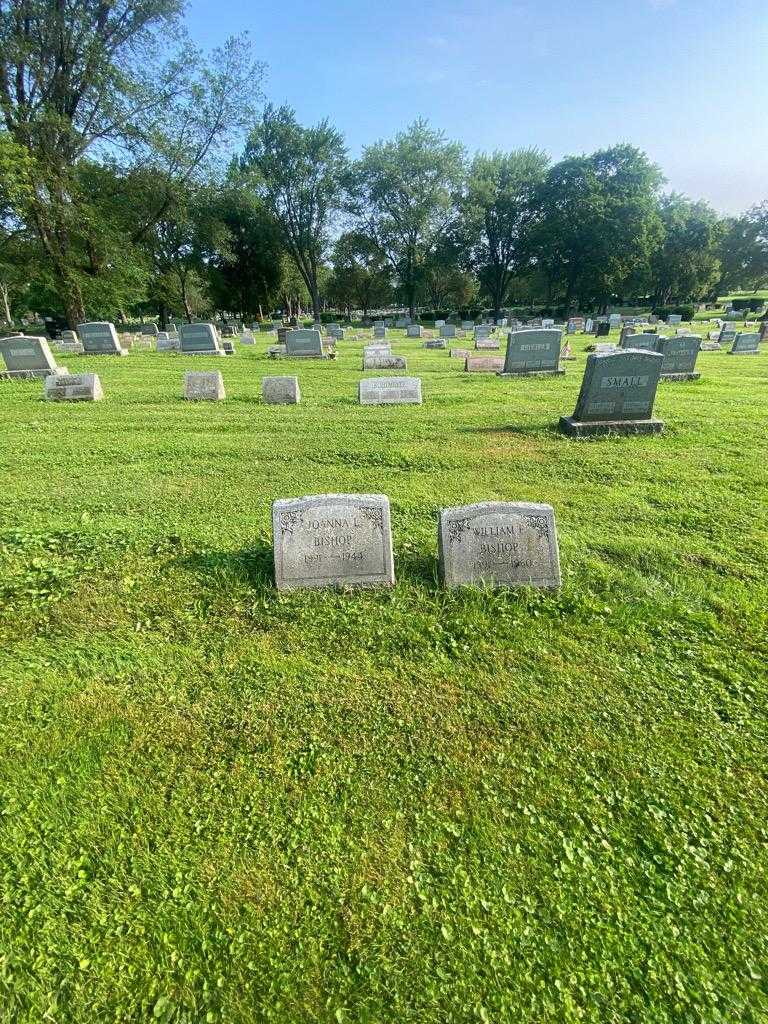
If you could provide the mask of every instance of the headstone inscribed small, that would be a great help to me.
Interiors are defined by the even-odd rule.
[[[504,368],[504,357],[480,356],[469,355],[465,361],[465,372],[473,373],[494,373],[498,374],[502,372]]]
[[[6,372],[0,372],[0,379],[23,379],[42,378],[58,374],[68,374],[66,367],[58,367],[52,352],[45,338],[20,335],[0,339],[0,355],[6,366]]]
[[[696,380],[700,378],[700,373],[695,370],[696,361],[701,345],[701,340],[696,336],[690,335],[684,337],[660,338],[657,351],[663,356],[661,375],[661,380],[676,381]]]
[[[440,338],[455,338],[457,335],[457,329],[455,325],[449,324],[445,324],[440,327]]]
[[[452,358],[458,358],[465,359],[471,356],[471,350],[463,348],[451,348],[448,355]]]
[[[406,329],[406,333],[408,338],[420,338],[422,335],[422,329],[421,325],[415,324],[410,324]]]
[[[465,320],[461,322],[461,328],[464,330],[473,330],[475,326],[474,321],[470,320]]]
[[[103,391],[98,375],[92,374],[68,375],[51,375],[45,378],[44,385],[44,395],[46,400],[59,401],[100,401],[103,397]]]
[[[435,339],[428,339],[422,344],[425,349],[446,349],[446,338],[443,337]]]
[[[555,589],[561,585],[558,544],[553,509],[550,505],[491,501],[442,510],[439,515],[438,528],[439,570],[442,584],[448,588],[470,584],[510,587],[532,586],[536,588]]]
[[[149,323],[141,325],[139,333],[146,336],[155,337],[155,339],[158,335],[158,328],[157,324],[153,323]]]
[[[492,326],[487,324],[484,324],[474,327],[474,338],[476,343],[479,340],[485,339],[490,337],[492,332]]]
[[[435,320],[435,321],[434,325],[436,329],[439,329],[445,326],[446,321],[441,319],[439,320]]]
[[[611,327],[609,322],[601,322],[596,324],[596,337],[604,337],[609,335]]]
[[[755,333],[738,333],[734,339],[728,354],[751,355],[759,355],[759,345],[760,335],[756,331]]]
[[[240,344],[250,346],[256,343],[254,334],[250,331],[244,331],[240,337]]]
[[[288,331],[286,337],[286,353],[288,357],[305,358],[324,358],[325,354],[321,335],[317,329],[298,329]]]
[[[384,378],[367,378],[360,381],[359,386],[359,404],[364,405],[405,404],[422,404],[421,382],[420,378],[408,377],[386,377]]]
[[[128,351],[121,347],[113,324],[109,322],[90,322],[78,324],[78,333],[86,355],[94,355],[103,354],[123,356],[128,355]]]
[[[373,336],[374,340],[378,339],[382,339],[382,340],[386,338],[386,328],[383,324],[379,326],[375,324],[373,328]]]
[[[663,358],[660,353],[632,350],[618,350],[612,353],[589,355],[574,415],[560,418],[560,430],[571,436],[582,437],[606,434],[660,433],[663,429],[663,421],[653,418],[653,409]]]
[[[217,333],[212,323],[193,323],[191,324],[182,324],[180,328],[180,350],[183,354],[200,355],[213,355],[220,356],[224,354],[219,342]]]
[[[560,329],[542,329],[516,331],[508,334],[506,354],[503,371],[505,376],[521,376],[537,374],[562,375],[565,371],[559,367],[562,333]]]
[[[224,400],[226,396],[221,371],[200,372],[188,371],[184,375],[184,398],[188,400],[199,401],[203,400],[214,401]]]
[[[680,324],[682,321],[682,315],[676,314],[670,314],[667,318],[667,323],[670,325]]]
[[[327,494],[291,499],[281,499],[274,502],[272,508],[274,566],[276,587],[280,590],[333,586],[340,587],[393,586],[395,581],[390,519],[389,501],[386,496],[375,494]]]
[[[298,404],[300,400],[300,390],[297,376],[269,376],[262,379],[262,398],[265,404]]]
[[[500,350],[501,345],[499,339],[491,336],[484,337],[476,337],[475,342],[475,350]]]

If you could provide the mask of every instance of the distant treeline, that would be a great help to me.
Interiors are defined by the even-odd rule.
[[[63,317],[71,326],[86,319],[130,320],[143,316],[196,318],[229,315],[252,321],[280,308],[287,314],[332,309],[348,316],[394,305],[440,313],[521,308],[563,315],[637,303],[668,312],[734,289],[755,290],[768,284],[768,200],[735,217],[720,217],[707,203],[664,191],[663,173],[639,150],[627,144],[553,163],[540,149],[518,148],[474,156],[420,119],[393,139],[367,146],[358,160],[349,159],[341,133],[327,120],[309,128],[299,124],[292,109],[264,106],[259,86],[264,72],[247,37],[234,37],[207,58],[184,43],[169,45],[181,17],[178,0],[80,1],[63,20],[55,6],[12,0],[0,10],[0,317],[9,322],[31,313]]]

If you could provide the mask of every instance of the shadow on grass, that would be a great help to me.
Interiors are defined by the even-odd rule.
[[[268,543],[257,539],[247,548],[231,551],[204,550],[186,555],[181,561],[182,565],[202,575],[227,575],[240,580],[254,587],[272,586],[274,580],[272,546]]]
[[[396,582],[408,583],[432,590],[439,588],[438,571],[438,564],[435,555],[420,554],[413,552],[401,552],[395,551],[395,560]]]
[[[556,424],[544,424],[537,426],[525,426],[517,424],[511,424],[507,425],[482,427],[461,427],[456,430],[460,433],[502,435],[507,434],[526,435],[535,436],[540,435],[555,436],[559,434]]]

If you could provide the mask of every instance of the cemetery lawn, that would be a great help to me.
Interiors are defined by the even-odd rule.
[[[661,383],[655,411],[667,424],[663,436],[572,441],[556,432],[558,417],[573,412],[589,339],[578,335],[565,378],[511,380],[462,373],[460,362],[393,331],[393,348],[423,380],[424,406],[358,407],[361,342],[341,342],[339,362],[266,361],[266,339],[221,360],[134,351],[128,358],[58,357],[72,372],[99,372],[106,398],[95,404],[44,404],[41,383],[0,383],[2,498],[0,506],[0,1020],[4,1022],[392,1022],[764,1022],[768,1017],[768,515],[768,358],[701,353],[699,383]],[[270,506],[274,498],[331,492],[382,492],[391,498],[397,587],[387,592],[277,594],[272,584]],[[436,580],[436,513],[443,507],[490,499],[545,501],[555,506],[564,582],[559,593],[442,591]],[[179,399],[185,368],[223,370],[227,402],[190,404]],[[259,379],[269,373],[300,375],[301,406],[262,406]]]

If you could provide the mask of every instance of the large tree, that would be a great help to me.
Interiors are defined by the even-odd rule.
[[[535,206],[536,222],[531,231],[531,242],[537,265],[560,296],[567,310],[579,305],[606,305],[641,265],[646,266],[659,243],[662,230],[658,213],[658,189],[663,180],[660,170],[640,151],[630,145],[618,145],[588,156],[568,157],[552,167],[537,190]]]
[[[724,222],[718,254],[721,266],[721,276],[718,288],[720,294],[739,289],[757,290],[768,285],[768,200],[752,207],[740,217],[728,219]]]
[[[371,309],[382,305],[390,300],[392,292],[390,273],[386,265],[384,255],[376,244],[365,232],[349,231],[341,235],[334,245],[332,259],[336,295],[349,295],[349,305],[355,304],[366,318]]]
[[[547,155],[535,148],[513,150],[509,153],[477,154],[470,167],[463,207],[463,231],[473,267],[490,299],[495,319],[500,315],[511,281],[527,268],[530,258],[527,235],[533,218],[536,190],[544,178],[549,161]]]
[[[699,299],[706,295],[718,280],[720,269],[718,256],[721,228],[715,211],[704,201],[695,202],[677,193],[672,193],[661,198],[659,210],[664,232],[662,244],[656,250],[651,261],[651,269],[654,299],[658,305]]]
[[[215,143],[223,143],[250,118],[249,101],[261,70],[249,59],[247,43],[233,39],[207,63],[189,47],[168,57],[167,41],[175,36],[182,7],[182,0],[34,0],[4,0],[0,6],[0,111],[9,134],[30,156],[32,189],[26,217],[39,238],[71,326],[85,317],[82,272],[78,254],[89,246],[82,236],[93,224],[95,213],[77,175],[77,164],[87,155],[106,154],[127,164],[161,161],[173,180],[187,180],[210,154]],[[151,210],[146,220],[135,225],[138,236],[154,222]],[[157,215],[169,201],[167,194],[157,197]]]
[[[288,107],[273,108],[270,104],[264,112],[261,122],[253,131],[246,145],[242,168],[280,227],[284,243],[309,293],[315,317],[320,316],[320,297],[319,278],[336,216],[342,208],[345,194],[346,154],[342,136],[327,120],[308,128],[299,124],[293,110]]]
[[[394,140],[379,142],[366,148],[353,173],[355,208],[361,220],[361,229],[367,232],[386,256],[402,287],[412,317],[415,312],[415,300],[422,267],[428,257],[456,222],[460,195],[464,179],[464,150],[460,144],[447,141],[443,133],[432,130],[424,120],[417,120],[404,132],[397,135]]]

